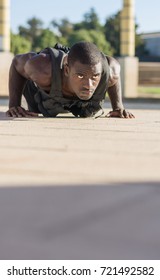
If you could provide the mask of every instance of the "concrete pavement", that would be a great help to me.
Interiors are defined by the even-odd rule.
[[[17,186],[53,184],[83,184],[117,182],[129,182],[160,181],[160,174],[159,170],[160,162],[160,112],[159,108],[160,104],[135,104],[131,103],[126,105],[135,115],[136,119],[115,119],[99,118],[95,120],[91,118],[87,119],[75,118],[70,115],[62,115],[55,119],[41,117],[34,119],[10,119],[6,118],[4,112],[6,108],[2,106],[1,111],[0,132],[1,136],[0,141],[0,153],[1,157],[0,166],[0,185]],[[110,110],[106,107],[106,113]]]
[[[155,101],[151,103],[147,102],[139,103],[126,103],[126,107],[135,114],[136,119],[78,119],[67,114],[54,119],[45,119],[41,117],[34,119],[9,119],[5,117],[6,106],[1,106],[0,119],[0,213],[0,259],[160,259],[160,220],[159,216],[160,208],[160,107],[160,103]],[[110,110],[107,104],[105,109],[106,113]]]

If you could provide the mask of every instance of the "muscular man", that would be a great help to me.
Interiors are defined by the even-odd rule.
[[[133,114],[125,110],[122,103],[120,75],[120,65],[114,58],[104,55],[93,43],[85,42],[78,42],[72,46],[70,50],[66,53],[66,49],[57,47],[57,45],[53,48],[47,48],[39,53],[30,52],[26,54],[16,55],[10,67],[9,80],[9,110],[5,113],[10,117],[33,117],[38,115],[38,113],[42,114],[46,117],[55,117],[60,113],[70,111],[75,117],[81,117],[100,116],[103,112],[102,105],[107,91],[110,98],[113,111],[109,112],[107,116],[111,117],[134,118]],[[21,106],[21,100],[23,94],[28,104],[28,111]]]

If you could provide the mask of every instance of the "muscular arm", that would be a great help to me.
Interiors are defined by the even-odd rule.
[[[21,105],[22,90],[27,79],[29,78],[24,69],[26,62],[36,53],[27,53],[29,54],[19,55],[15,56],[15,57],[12,62],[9,73],[9,108],[19,106]]]
[[[113,111],[109,112],[110,113],[106,116],[109,117],[119,117],[132,118],[134,117],[132,113],[127,112],[124,108],[122,100],[121,77],[120,79],[120,66],[118,62],[118,61],[111,57],[107,57],[109,56],[106,57],[109,63],[110,67],[110,73],[109,82],[108,93],[111,103]]]
[[[44,85],[44,87],[49,85],[50,79],[50,74],[49,76],[50,69],[50,65],[48,55],[44,53],[37,54],[33,52],[25,54],[15,56],[15,57],[12,62],[10,69],[9,76],[9,109],[6,114],[9,116],[16,117],[37,116],[35,113],[27,111],[23,108],[21,106],[21,101],[23,88],[27,80],[29,79],[38,83]]]

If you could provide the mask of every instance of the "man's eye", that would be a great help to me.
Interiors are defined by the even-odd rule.
[[[93,79],[98,79],[99,77],[99,75],[93,75]]]
[[[83,79],[83,75],[79,75],[81,74],[77,75],[77,76],[79,79]]]

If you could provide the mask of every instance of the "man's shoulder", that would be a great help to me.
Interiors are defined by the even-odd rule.
[[[119,64],[118,60],[114,57],[106,55],[105,56],[108,61],[109,65],[113,64],[111,65],[116,64],[114,65]]]

